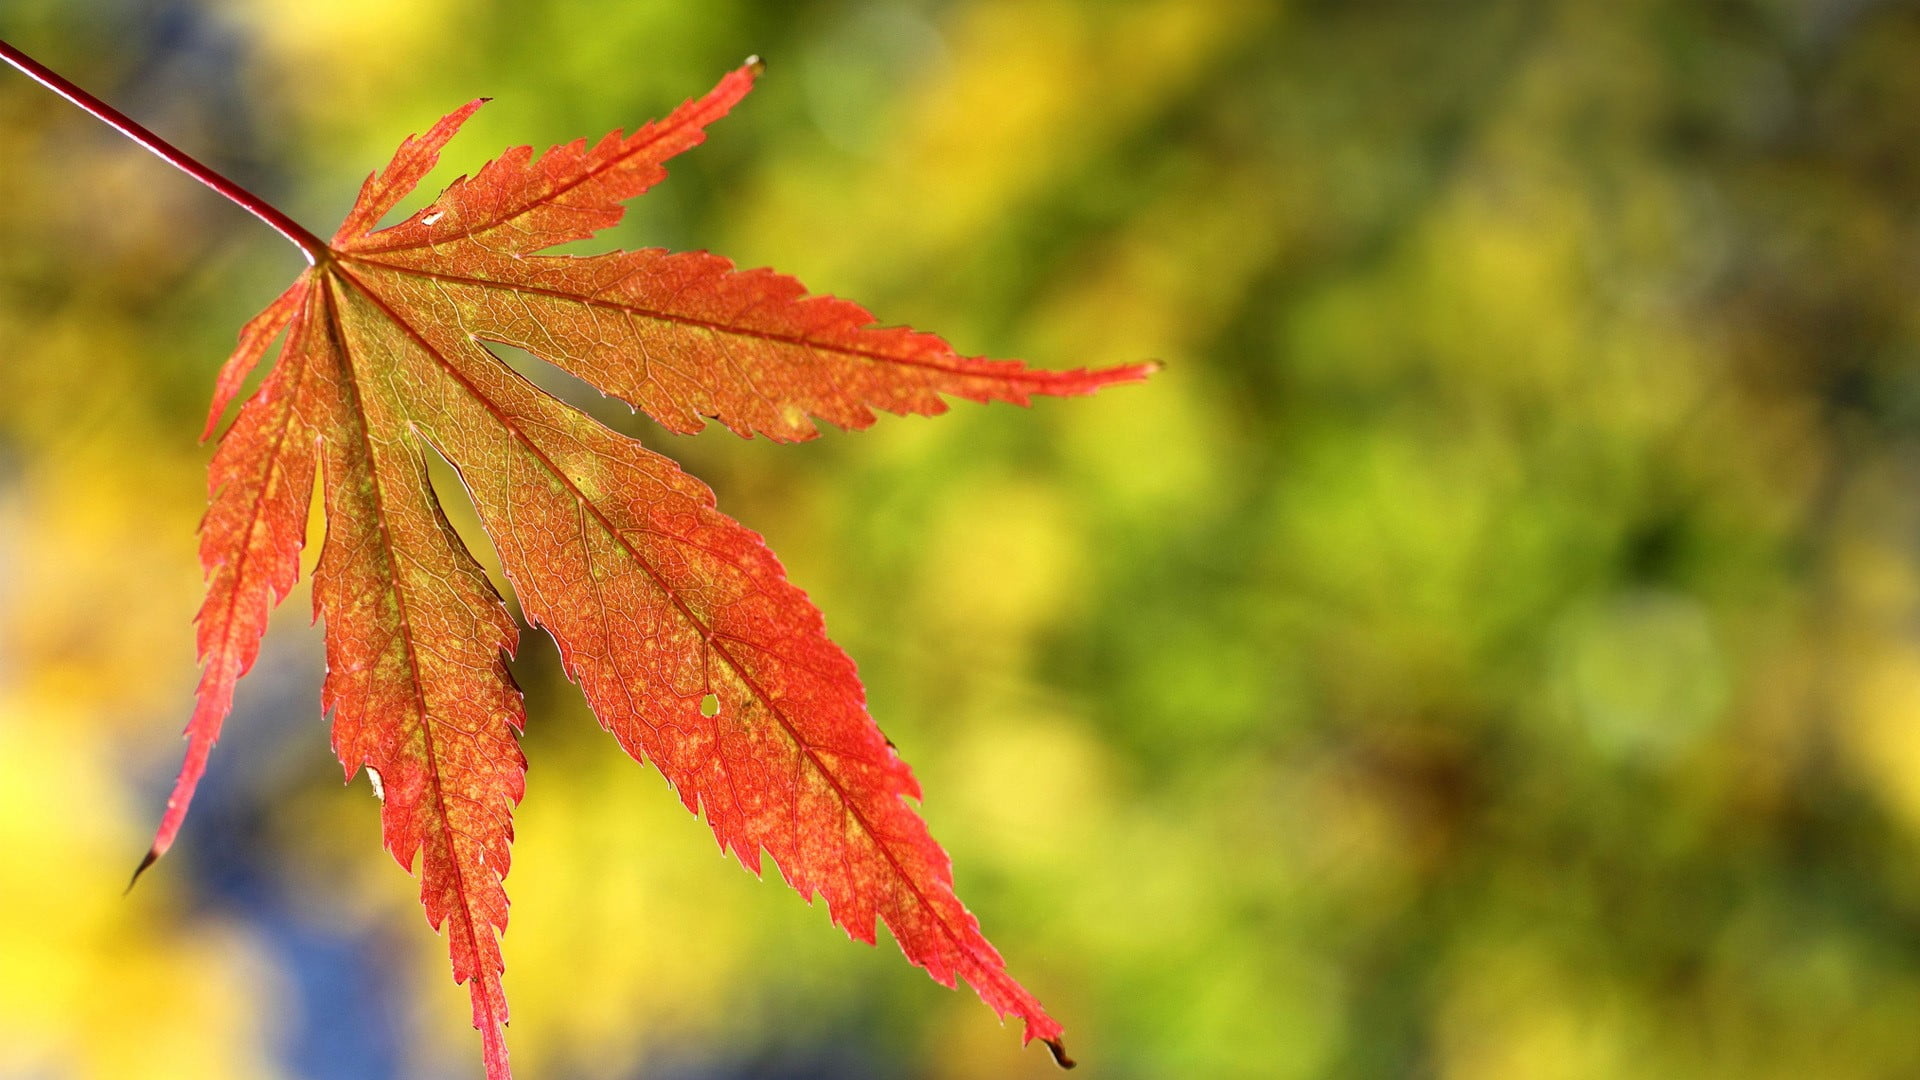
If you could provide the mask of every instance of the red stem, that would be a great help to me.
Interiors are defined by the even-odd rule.
[[[173,146],[139,124],[4,41],[0,39],[0,59],[126,136],[159,157],[246,210],[300,248],[310,264],[329,258],[331,250],[326,243],[264,200]]]

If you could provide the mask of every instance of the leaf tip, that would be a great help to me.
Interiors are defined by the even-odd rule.
[[[1057,1065],[1062,1069],[1069,1070],[1075,1068],[1077,1063],[1067,1054],[1062,1040],[1056,1037],[1043,1040]]]
[[[1108,385],[1120,385],[1143,382],[1165,370],[1166,364],[1157,358],[1107,369],[1095,373],[1108,377]]]
[[[144,872],[156,863],[161,854],[157,848],[150,848],[133,872],[123,893],[123,897],[130,894],[132,890]]]
[[[766,63],[757,53],[746,58],[742,66],[755,78],[763,75],[766,69]]]

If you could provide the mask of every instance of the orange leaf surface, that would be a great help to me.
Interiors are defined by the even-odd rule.
[[[201,544],[209,591],[197,623],[203,671],[185,762],[147,862],[173,843],[241,677],[256,659],[269,610],[295,583],[311,491],[319,478],[327,525],[313,596],[325,628],[334,747],[349,777],[365,767],[382,795],[385,847],[418,876],[428,920],[448,938],[455,981],[468,986],[490,1079],[508,1076],[501,950],[513,809],[523,794],[522,699],[502,663],[518,636],[500,597],[447,521],[428,479],[429,454],[457,469],[530,622],[548,629],[602,724],[634,758],[651,761],[742,863],[758,872],[764,850],[803,897],[825,896],[833,921],[869,944],[884,921],[909,959],[949,986],[959,977],[1061,1056],[1060,1027],[1013,977],[954,892],[949,860],[907,802],[920,788],[868,714],[854,666],[759,536],[717,510],[710,490],[668,460],[545,393],[500,361],[483,342],[518,345],[683,432],[714,418],[740,434],[795,441],[816,435],[815,418],[858,429],[881,411],[936,414],[947,397],[1025,403],[1034,395],[1081,394],[1146,376],[1147,366],[1058,373],[959,355],[938,336],[875,326],[868,312],[767,270],[738,271],[716,255],[648,250],[574,258],[534,254],[616,223],[624,202],[664,178],[664,160],[690,147],[751,88],[759,67],[751,62],[662,121],[588,145],[509,150],[398,226],[374,226],[423,179],[477,101],[404,143],[387,169],[371,177],[325,254],[245,329],[215,388],[209,432],[277,337],[286,339],[272,368],[218,444]]]

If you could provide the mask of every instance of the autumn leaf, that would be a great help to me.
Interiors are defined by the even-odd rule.
[[[817,420],[864,429],[876,412],[939,414],[949,397],[1025,404],[1033,395],[1076,395],[1145,377],[1148,366],[1057,372],[959,355],[938,336],[876,325],[868,311],[767,270],[738,270],[717,255],[646,250],[574,258],[535,254],[605,229],[749,91],[761,69],[752,61],[658,123],[548,150],[511,149],[396,226],[375,227],[425,177],[478,100],[404,142],[389,166],[368,179],[339,232],[325,244],[268,208],[253,210],[305,248],[313,265],[246,327],[217,380],[206,431],[211,433],[257,364],[284,338],[277,359],[217,445],[200,545],[209,588],[196,625],[203,668],[184,764],[143,870],[175,841],[239,680],[255,661],[270,610],[296,583],[313,485],[321,489],[327,530],[312,590],[328,650],[323,702],[347,779],[364,767],[382,798],[384,846],[419,879],[427,919],[448,938],[455,981],[468,986],[490,1078],[508,1076],[501,950],[513,809],[523,795],[522,700],[502,661],[517,645],[517,628],[480,566],[449,524],[428,477],[433,455],[456,469],[529,621],[550,631],[600,722],[635,759],[651,761],[740,862],[758,873],[764,851],[802,897],[825,896],[832,920],[868,944],[883,921],[911,960],[947,986],[963,978],[1001,1015],[1015,1015],[1065,1063],[1060,1026],[1013,977],[954,892],[949,860],[907,801],[921,790],[868,713],[854,666],[759,536],[717,510],[710,490],[668,460],[547,394],[505,365],[484,342],[518,346],[685,433],[714,418],[738,434],[790,441],[814,437]]]

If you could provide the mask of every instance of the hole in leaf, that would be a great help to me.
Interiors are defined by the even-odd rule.
[[[711,718],[717,715],[720,710],[720,703],[716,694],[708,693],[701,699],[700,710],[703,716]]]

